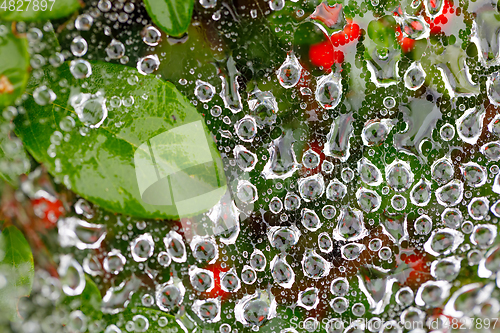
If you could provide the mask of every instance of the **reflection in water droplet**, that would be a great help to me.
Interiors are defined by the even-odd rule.
[[[196,97],[202,102],[208,102],[212,99],[216,92],[216,90],[214,86],[207,82],[199,80],[196,81],[196,86],[194,92]]]
[[[483,124],[483,120],[485,116],[485,110],[481,107],[476,107],[469,109],[459,118],[456,121],[457,132],[461,140],[471,145],[476,144],[482,131]]]
[[[141,33],[143,42],[149,46],[157,46],[161,39],[161,34],[160,30],[153,26],[146,26],[142,31]]]
[[[55,100],[57,96],[56,95],[51,89],[44,85],[41,85],[36,88],[33,92],[33,97],[35,101],[38,105],[43,106],[50,104]]]
[[[405,86],[407,89],[414,90],[418,90],[424,84],[426,76],[426,74],[419,61],[412,63],[405,73],[404,76],[404,80]]]
[[[125,47],[123,43],[117,40],[113,39],[110,43],[106,48],[106,52],[109,58],[112,59],[119,59],[125,55]]]
[[[302,68],[298,60],[295,55],[292,53],[287,55],[287,57],[285,61],[280,67],[277,72],[277,75],[279,82],[283,87],[288,89],[293,87],[299,82],[301,74]]]
[[[75,78],[78,79],[88,78],[92,73],[92,68],[90,64],[87,60],[79,59],[70,62],[70,71]]]
[[[86,54],[88,49],[88,45],[86,40],[80,36],[76,36],[71,43],[70,48],[74,56],[79,57],[80,57]]]
[[[69,98],[69,103],[74,109],[78,116],[78,117],[83,124],[91,128],[99,128],[103,123],[106,119],[108,115],[108,111],[106,105],[106,98],[102,95],[103,94],[99,92],[94,95],[87,93],[79,93],[74,95]]]
[[[317,101],[323,108],[328,109],[334,109],[340,102],[342,95],[342,84],[339,77],[332,73],[327,75],[323,76],[318,79],[317,86],[315,93],[315,97]]]
[[[139,59],[137,63],[137,68],[138,72],[144,75],[150,74],[158,70],[160,63],[160,61],[157,55],[149,55],[147,56]]]

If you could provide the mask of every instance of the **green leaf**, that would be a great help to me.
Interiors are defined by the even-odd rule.
[[[3,230],[0,236],[0,293],[0,316],[6,319],[14,319],[17,311],[17,303],[20,297],[30,295],[34,277],[34,263],[31,248],[21,232],[15,226],[9,226]]]
[[[186,32],[190,23],[192,14],[193,12],[194,0],[145,0],[144,3],[147,11],[153,22],[166,33],[173,36],[179,36]]]
[[[187,100],[171,83],[160,80],[152,76],[138,76],[137,71],[129,67],[98,62],[92,62],[92,74],[88,79],[80,80],[74,78],[67,63],[63,64],[55,74],[52,68],[45,68],[45,75],[39,80],[33,78],[28,87],[30,93],[49,88],[58,96],[52,104],[38,105],[32,97],[25,102],[26,113],[15,119],[15,131],[35,159],[45,164],[49,172],[61,179],[75,192],[106,209],[143,218],[174,218],[196,215],[209,209],[219,201],[226,189],[226,182],[219,154],[211,135],[204,124],[204,120]]]
[[[158,310],[140,307],[127,307],[125,311],[116,315],[105,315],[104,318],[106,322],[106,325],[115,325],[123,331],[128,331],[130,330],[125,329],[125,325],[132,327],[135,327],[130,331],[154,333],[177,332],[183,332],[182,328],[176,321],[175,317],[164,312]]]
[[[71,14],[81,8],[81,3],[77,0],[40,0],[24,1],[0,0],[0,19],[11,21],[24,21],[28,22],[63,18]]]
[[[367,28],[370,39],[374,41],[378,46],[387,48],[394,44],[396,39],[395,35],[396,23],[395,19],[391,15],[387,15],[377,20],[374,20],[369,23]]]
[[[26,38],[18,38],[12,33],[10,23],[3,24],[0,21],[0,113],[0,145],[0,177],[12,184],[16,186],[19,175],[28,171],[30,166],[29,161],[20,141],[11,135],[11,119],[17,111],[13,112],[7,112],[3,109],[10,105],[24,93],[28,79],[29,60],[28,45]]]
[[[28,80],[29,57],[28,48],[28,44],[26,38],[18,38],[12,33],[10,23],[0,22],[0,109],[12,104],[24,91]]]

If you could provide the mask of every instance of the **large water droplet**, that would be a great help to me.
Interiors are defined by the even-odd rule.
[[[308,277],[315,279],[319,279],[325,276],[327,276],[330,270],[331,264],[313,250],[306,250],[303,256],[302,262],[302,266],[304,274]]]
[[[325,189],[324,182],[323,178],[321,174],[317,174],[306,178],[302,178],[298,180],[299,192],[304,201],[309,202],[315,200],[323,195]]]
[[[55,100],[57,96],[56,95],[51,89],[44,85],[41,85],[36,88],[33,92],[33,97],[35,101],[38,105],[43,106],[50,104]]]
[[[344,207],[341,211],[339,216],[337,225],[333,233],[333,237],[338,240],[347,241],[353,241],[364,238],[368,233],[365,227],[363,220],[363,213],[357,209],[349,207]]]
[[[451,253],[457,249],[459,245],[463,242],[464,238],[463,234],[459,231],[448,228],[444,228],[442,229],[434,230],[424,246],[425,251],[430,254],[434,256],[447,255]]]
[[[340,79],[338,75],[332,73],[327,75],[323,76],[318,79],[317,86],[315,93],[315,97],[317,101],[323,108],[328,109],[333,109],[340,103],[342,96],[342,84]]]
[[[383,179],[380,170],[372,163],[367,159],[363,157],[362,159],[358,161],[358,172],[360,175],[362,181],[367,184],[371,186],[376,186],[380,185]]]
[[[458,180],[452,180],[447,184],[439,188],[436,192],[436,196],[438,203],[444,206],[454,206],[458,204],[462,200],[463,196],[463,183]]]
[[[91,128],[98,128],[101,126],[108,116],[108,111],[106,105],[106,98],[102,95],[103,94],[99,92],[94,95],[87,93],[79,93],[70,97],[69,100],[70,105],[73,107],[78,117],[83,124]]]
[[[295,279],[295,274],[292,268],[286,261],[286,257],[282,257],[277,254],[273,259],[270,264],[271,274],[275,282],[282,287],[288,289],[292,287],[294,283]]]
[[[197,80],[194,92],[195,96],[202,102],[204,103],[208,102],[212,99],[216,92],[216,90],[214,86],[207,82],[199,80]]]
[[[460,138],[465,142],[472,145],[476,144],[481,134],[483,125],[483,120],[485,116],[485,110],[481,107],[475,107],[465,111],[463,115],[459,118],[456,121],[457,132]]]
[[[408,89],[413,90],[417,90],[424,84],[426,76],[426,74],[423,68],[420,63],[421,62],[416,61],[418,62],[413,62],[407,70],[404,75],[404,79],[405,87]]]
[[[75,217],[68,217],[66,218],[59,219],[58,224],[59,244],[64,247],[75,246],[80,250],[89,249],[98,249],[106,236],[106,226],[101,224],[92,224]]]
[[[397,160],[387,166],[385,172],[388,185],[398,192],[401,192],[406,190],[410,187],[414,180],[414,176],[408,163],[401,161]]]
[[[283,87],[288,89],[293,87],[299,82],[301,74],[302,68],[298,60],[295,55],[292,53],[287,55],[287,57],[285,61],[280,67],[277,72],[277,76],[280,83]]]

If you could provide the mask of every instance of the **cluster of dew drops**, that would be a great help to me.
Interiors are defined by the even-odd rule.
[[[69,297],[83,293],[86,273],[104,290],[101,308],[104,313],[119,315],[129,305],[133,295],[139,295],[140,306],[153,308],[174,315],[178,324],[186,330],[208,327],[221,333],[269,328],[273,332],[295,332],[300,329],[290,324],[297,315],[303,327],[319,327],[329,332],[402,332],[405,322],[438,322],[438,327],[427,330],[446,331],[448,319],[469,316],[493,318],[499,313],[500,251],[496,237],[500,206],[500,170],[496,163],[500,160],[500,82],[498,73],[489,74],[485,83],[488,106],[457,103],[448,122],[423,122],[432,132],[427,141],[442,148],[443,155],[426,158],[422,153],[425,139],[396,157],[388,151],[394,147],[404,149],[408,145],[396,118],[399,97],[394,94],[379,97],[381,113],[369,120],[352,116],[357,111],[337,112],[348,92],[346,76],[337,70],[317,77],[309,86],[302,85],[306,70],[294,53],[289,51],[284,62],[272,74],[284,91],[297,89],[320,109],[334,116],[321,119],[328,133],[299,153],[294,148],[301,139],[286,127],[266,142],[258,132],[271,132],[281,112],[279,95],[257,89],[247,95],[241,93],[233,59],[229,59],[217,85],[197,77],[188,96],[201,109],[211,104],[207,124],[214,134],[226,168],[229,190],[209,212],[173,225],[110,215],[80,198],[74,205],[74,215],[57,220],[60,246],[79,249],[79,253],[59,255],[59,281],[39,270],[35,291],[55,301],[58,287]],[[48,63],[55,68],[70,60],[70,73],[77,79],[92,78],[89,50],[96,36],[81,37],[94,27],[112,39],[103,49],[107,60],[135,67],[139,75],[153,74],[159,69],[163,56],[152,53],[161,42],[163,33],[135,12],[141,9],[133,2],[101,0],[67,27],[68,50],[54,53],[39,46],[51,24],[39,28],[18,24],[17,31],[26,32],[31,45],[33,74]],[[83,124],[78,133],[84,135],[103,124],[110,109],[132,106],[135,96],[107,97],[100,93],[75,96],[68,101]],[[139,316],[102,327],[78,310],[70,313],[71,324],[80,330],[111,333],[130,331],[145,332],[154,320],[160,328],[168,326],[169,318]],[[402,82],[406,92],[425,89],[427,72],[417,60],[410,63],[402,78],[396,75],[390,80],[368,60],[365,74],[379,91]],[[68,133],[54,132],[48,154],[56,156],[56,148],[76,126],[74,117],[63,119],[59,127]],[[45,84],[34,89],[34,102],[43,106],[54,102],[58,96]],[[114,36],[123,24],[142,24],[140,45],[123,29],[124,43]],[[199,0],[201,7],[213,11],[212,20],[221,20],[220,4],[214,0]],[[485,54],[481,25],[489,22],[474,22],[474,36],[481,54]],[[444,2],[424,1],[426,12],[437,16]],[[458,276],[473,267],[476,280],[463,286]],[[285,1],[270,0],[269,11],[283,10]],[[130,60],[138,49],[152,54]],[[483,66],[488,68],[499,64],[480,57]],[[416,123],[419,109],[414,109],[408,120]],[[189,86],[187,79],[180,79],[179,86]],[[260,13],[251,9],[250,16],[255,19]],[[195,233],[197,223],[206,232]],[[128,78],[130,85],[137,83],[137,77]],[[354,318],[370,319],[365,321],[345,321]],[[22,110],[7,112],[12,117]],[[420,31],[419,36],[428,37],[428,33]]]

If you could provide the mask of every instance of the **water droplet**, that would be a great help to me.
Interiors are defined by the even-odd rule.
[[[243,146],[242,145],[238,145],[233,149],[233,153],[235,157],[237,164],[241,169],[243,171],[248,172],[254,169],[257,162],[257,155],[251,152]]]
[[[98,93],[94,95],[87,93],[79,93],[70,97],[69,99],[69,103],[74,109],[78,117],[83,124],[91,128],[99,128],[103,123],[106,119],[108,115],[108,111],[106,105],[106,100],[99,91]]]
[[[302,160],[303,165],[307,168],[312,169],[316,168],[319,164],[320,160],[320,158],[319,154],[314,151],[310,149],[304,153]]]
[[[160,61],[157,55],[149,55],[147,56],[139,59],[137,63],[137,68],[138,72],[144,75],[150,74],[158,70],[160,63]]]
[[[451,284],[446,281],[427,281],[421,285],[417,291],[415,298],[415,303],[420,306],[437,307],[441,305],[445,299],[447,299],[450,293]]]
[[[461,225],[463,221],[463,217],[462,214],[459,209],[453,208],[448,208],[443,211],[443,212],[441,216],[441,219],[443,223],[446,227],[454,229],[458,229]]]
[[[468,206],[468,210],[470,217],[471,217],[475,220],[481,220],[485,219],[488,214],[489,210],[489,201],[488,199],[484,197],[479,197],[481,198],[473,198],[470,202]]]
[[[424,214],[416,219],[414,225],[415,230],[417,234],[424,235],[426,235],[431,232],[432,228],[432,222],[431,218],[427,215]]]
[[[160,30],[153,26],[145,26],[141,33],[143,42],[149,46],[157,46],[161,39],[161,34]]]
[[[290,177],[294,173],[298,166],[293,148],[294,139],[291,131],[286,131],[283,135],[272,141],[268,150],[270,157],[264,168],[262,173],[265,179],[285,179]]]
[[[317,101],[323,108],[328,109],[334,109],[340,102],[342,95],[342,86],[339,76],[332,73],[327,75],[323,76],[318,79],[317,86],[315,93],[315,97]]]
[[[310,231],[314,231],[318,230],[321,226],[322,224],[318,216],[315,211],[305,208],[303,208],[301,214],[301,222],[302,224],[306,229]]]
[[[84,31],[89,31],[93,23],[93,17],[88,14],[82,14],[78,16],[75,21],[75,27],[77,30]]]
[[[194,92],[196,97],[203,103],[208,102],[212,99],[216,92],[216,90],[214,86],[207,82],[199,80],[196,81],[196,86]]]
[[[244,180],[240,180],[238,183],[236,197],[237,195],[238,199],[247,204],[255,202],[258,198],[258,193],[256,188],[253,184],[248,181]]]
[[[214,263],[218,256],[218,250],[217,246],[213,240],[199,237],[194,237],[191,243],[191,247],[194,258],[200,262]]]
[[[483,121],[485,114],[485,110],[480,107],[475,107],[465,111],[463,115],[459,118],[456,121],[457,132],[461,140],[467,143],[472,145],[476,144],[481,134],[483,125]]]
[[[452,180],[454,175],[454,168],[450,159],[448,158],[442,158],[437,160],[432,164],[431,169],[432,178],[438,182],[438,183],[443,184],[448,182]]]
[[[271,319],[276,316],[276,302],[272,294],[265,291],[257,291],[252,295],[248,295],[242,298],[236,305],[234,311],[236,320],[247,326],[251,326],[255,330],[264,325]]]
[[[394,195],[391,199],[391,205],[395,210],[400,211],[404,210],[406,207],[407,203],[406,198],[401,195]]]
[[[353,260],[358,259],[362,251],[364,251],[366,247],[362,244],[355,243],[351,243],[349,244],[343,245],[341,248],[341,254],[343,259],[348,260]]]
[[[80,57],[86,54],[88,49],[88,45],[86,40],[80,36],[76,36],[72,41],[70,47],[71,51],[75,57]]]
[[[298,243],[300,235],[300,231],[294,225],[289,227],[273,227],[269,228],[268,235],[269,240],[272,246],[279,251],[283,252],[288,250]]]
[[[182,239],[181,235],[174,231],[170,231],[163,239],[165,245],[168,253],[174,262],[181,263],[186,261],[187,257],[185,245]]]
[[[155,295],[156,303],[160,310],[168,312],[173,310],[177,306],[181,304],[183,300],[185,292],[185,289],[181,282],[175,284],[173,280],[171,280],[163,284],[157,285]]]
[[[210,270],[201,269],[195,266],[191,266],[189,269],[190,282],[194,289],[201,292],[210,292],[214,287],[214,276],[213,272],[209,271]]]
[[[203,322],[211,323],[218,322],[220,319],[221,305],[220,299],[212,298],[213,299],[201,300],[197,300],[193,302],[192,309]]]
[[[199,2],[202,6],[203,8],[208,9],[214,8],[217,4],[217,0],[199,0]]]
[[[436,196],[438,203],[446,207],[450,206],[454,206],[458,204],[462,200],[463,196],[463,183],[458,180],[454,180],[439,188],[436,192]]]
[[[288,89],[293,87],[299,82],[301,74],[302,68],[298,60],[295,55],[292,53],[287,55],[287,57],[285,61],[280,67],[277,72],[278,81],[284,88]]]
[[[333,243],[331,237],[326,233],[324,232],[319,235],[318,236],[318,246],[321,252],[326,253],[328,253],[332,251],[333,247]]]
[[[357,209],[349,207],[346,207],[341,209],[336,228],[333,233],[334,239],[344,241],[353,241],[358,240],[363,238],[367,235],[367,231],[364,225],[363,218],[363,213]]]
[[[278,11],[284,8],[285,4],[285,0],[269,0],[269,5],[270,9],[274,11]]]
[[[413,182],[414,176],[408,163],[401,161],[397,160],[387,166],[385,172],[388,185],[396,191],[401,192],[406,190],[410,187]]]
[[[106,48],[106,52],[109,58],[112,59],[118,59],[122,58],[125,54],[125,47],[123,43],[115,39],[114,38]]]
[[[332,182],[331,180],[326,189],[326,195],[327,199],[334,201],[339,201],[343,199],[347,192],[347,186],[342,183],[336,179],[332,180]]]
[[[488,161],[495,161],[495,162],[500,160],[500,141],[493,141],[486,144],[485,144],[480,148],[480,152],[486,157]]]
[[[267,262],[263,252],[257,249],[254,249],[254,251],[250,257],[250,263],[251,267],[258,271],[264,271]]]
[[[58,225],[59,242],[62,247],[75,246],[80,250],[87,249],[98,249],[106,236],[106,225],[89,223],[76,217],[59,218]]]
[[[108,253],[104,259],[103,264],[104,269],[108,272],[115,275],[122,271],[125,265],[126,261],[126,259],[120,251],[116,249],[114,249]]]
[[[405,87],[408,89],[413,90],[417,90],[424,84],[426,76],[426,74],[419,61],[415,62],[413,62],[407,70],[404,75],[404,79]]]
[[[437,17],[442,14],[444,6],[444,0],[423,0],[426,14],[430,19],[434,19]]]
[[[469,162],[460,166],[461,171],[465,181],[469,186],[478,187],[484,185],[487,179],[487,172],[485,168],[474,162]]]
[[[299,292],[298,298],[297,305],[306,309],[307,310],[311,310],[315,308],[319,303],[320,298],[319,297],[319,292],[317,288],[311,287]]]
[[[56,95],[51,89],[44,85],[41,85],[36,88],[33,93],[33,97],[35,101],[38,105],[43,106],[50,104],[55,100],[57,96]]]
[[[323,258],[314,251],[309,249],[304,253],[302,261],[302,266],[305,276],[309,277],[313,279],[319,279],[323,277],[327,276],[330,270],[330,263]]]
[[[461,258],[455,257],[449,257],[433,261],[431,265],[431,275],[438,280],[443,280],[451,282],[458,276],[460,270],[461,264]]]
[[[227,272],[220,272],[221,289],[227,292],[235,292],[240,289],[241,285],[240,279],[238,277],[233,267],[232,269]]]
[[[247,115],[244,117],[235,124],[235,129],[238,136],[240,140],[247,142],[252,142],[255,137],[257,134],[257,125],[255,119],[252,117]]]
[[[376,192],[365,188],[360,188],[356,193],[357,202],[360,208],[367,213],[377,211],[380,207],[381,203],[381,199],[380,195]]]
[[[442,229],[434,230],[424,246],[425,251],[430,254],[434,256],[447,255],[451,253],[457,249],[459,245],[463,242],[464,238],[463,234],[459,231],[448,228],[444,228]]]
[[[72,60],[70,63],[70,71],[75,78],[78,79],[88,78],[92,73],[92,68],[90,64],[87,60],[82,59],[78,59],[76,60]]]
[[[154,249],[154,242],[151,234],[147,233],[137,237],[131,242],[130,246],[132,257],[136,262],[143,262],[153,255]]]
[[[61,255],[60,257],[59,266],[57,270],[61,283],[63,292],[69,296],[76,296],[81,294],[85,288],[86,283],[83,269],[79,263],[70,255]]]
[[[372,120],[366,123],[362,131],[362,139],[364,144],[368,146],[378,145],[382,143],[387,137],[392,127],[392,123],[386,119],[381,120]]]
[[[107,12],[111,9],[112,5],[111,1],[107,0],[100,0],[98,4],[98,6],[99,10],[103,12]]]
[[[380,170],[372,163],[367,159],[363,157],[362,159],[358,161],[358,172],[360,175],[362,181],[371,186],[377,186],[381,184],[382,180],[382,176]]]
[[[241,275],[241,279],[244,283],[249,285],[253,284],[256,280],[257,278],[257,274],[255,270],[252,267],[245,265],[242,271]]]
[[[421,179],[412,189],[410,193],[410,199],[413,204],[417,206],[423,207],[425,206],[430,202],[432,193],[431,190],[431,183],[425,179]]]
[[[306,178],[302,178],[298,180],[299,192],[304,201],[309,202],[314,200],[322,196],[325,190],[323,177],[319,174],[317,174]]]
[[[450,124],[446,124],[442,126],[440,130],[440,134],[441,138],[445,141],[449,141],[452,140],[455,135],[455,128]]]

